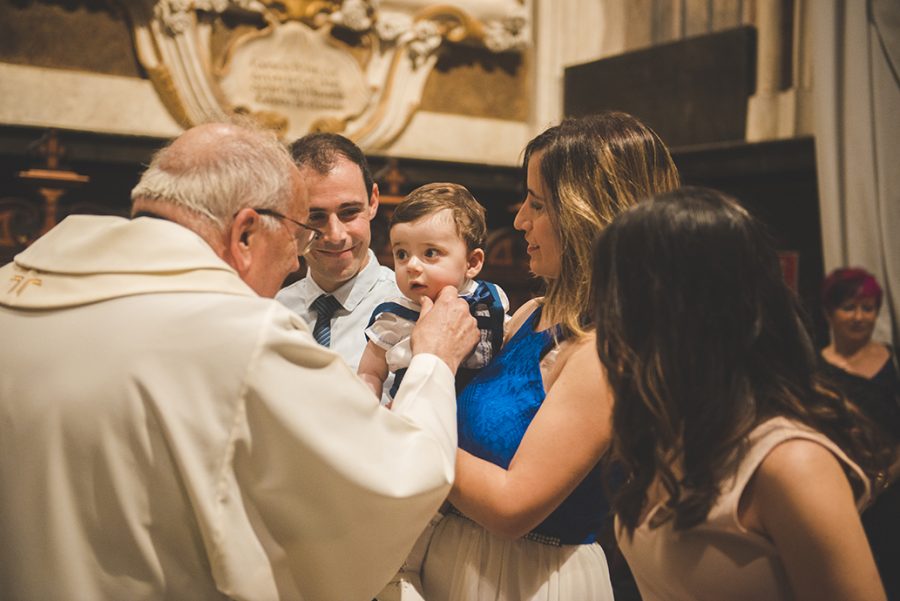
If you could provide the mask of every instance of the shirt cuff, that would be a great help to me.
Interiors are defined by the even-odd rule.
[[[455,376],[446,363],[436,355],[429,353],[420,353],[413,355],[409,365],[409,371],[413,371],[415,365],[415,371],[431,371],[438,380],[443,380],[442,384],[448,384],[455,389]]]

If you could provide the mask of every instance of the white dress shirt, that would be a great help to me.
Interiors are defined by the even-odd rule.
[[[306,277],[282,289],[275,298],[306,321],[311,330],[315,324],[318,315],[310,308],[314,300],[323,294],[332,294],[342,306],[331,319],[331,348],[340,355],[355,373],[367,343],[365,330],[376,306],[389,299],[400,295],[393,270],[379,264],[373,251],[369,248],[367,265],[356,276],[331,293],[325,292],[308,273]],[[393,374],[385,382],[382,402],[388,401],[387,392],[393,383]]]

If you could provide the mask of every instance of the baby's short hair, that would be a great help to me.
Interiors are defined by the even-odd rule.
[[[469,251],[484,247],[487,231],[484,208],[464,186],[452,183],[432,183],[421,186],[409,193],[401,203],[397,205],[391,217],[390,224],[391,229],[397,224],[413,222],[424,216],[446,209],[451,210],[458,234],[465,242]]]

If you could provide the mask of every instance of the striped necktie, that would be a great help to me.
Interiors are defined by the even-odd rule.
[[[317,319],[313,331],[313,336],[319,344],[326,347],[330,347],[331,341],[331,319],[335,312],[343,306],[336,300],[334,296],[323,294],[316,298],[310,307],[317,313]]]

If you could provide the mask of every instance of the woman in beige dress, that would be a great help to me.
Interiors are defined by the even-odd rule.
[[[774,249],[763,229],[736,201],[710,189],[686,188],[656,197],[624,213],[602,233],[595,248],[593,283],[598,351],[616,399],[613,420],[614,450],[623,463],[625,481],[613,501],[620,547],[634,574],[644,601],[788,601],[884,601],[885,595],[859,517],[891,459],[889,446],[879,446],[873,431],[846,398],[815,381],[815,353],[792,294],[785,285]]]

